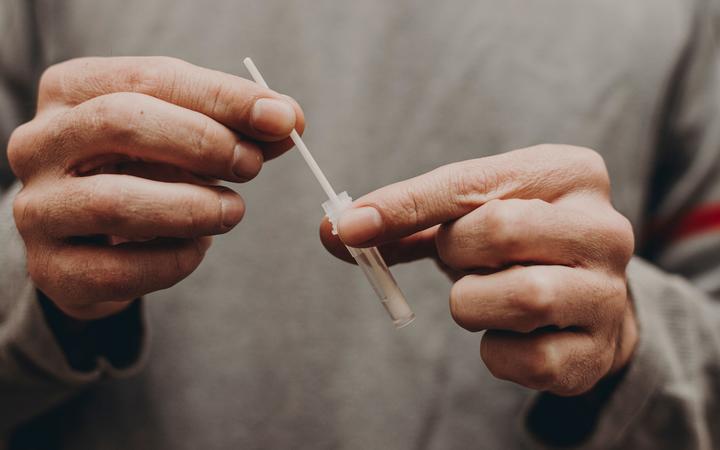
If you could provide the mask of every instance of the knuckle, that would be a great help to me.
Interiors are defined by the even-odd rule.
[[[592,149],[585,147],[575,147],[576,151],[582,158],[587,166],[600,170],[605,171],[606,168],[603,157],[596,151]]]
[[[540,390],[546,390],[562,383],[562,375],[561,366],[556,348],[547,342],[539,341],[525,358],[525,367],[522,384],[533,389]]]
[[[609,283],[609,294],[611,298],[619,300],[617,301],[618,305],[618,315],[623,315],[627,306],[628,296],[628,287],[627,282],[624,276],[613,278],[613,280]]]
[[[490,200],[481,207],[481,209],[484,213],[483,223],[482,225],[490,237],[497,239],[496,235],[502,232],[505,226],[503,206],[501,200]]]
[[[583,174],[589,185],[599,190],[606,195],[610,195],[610,181],[608,171],[603,157],[597,152],[591,149],[583,147],[575,147],[573,153],[578,168]]]
[[[121,72],[120,76],[124,79],[129,86],[131,91],[146,94],[165,96],[171,99],[177,94],[176,84],[182,64],[187,64],[179,59],[171,57],[151,57],[143,58],[142,64],[136,63],[127,65]]]
[[[74,143],[78,142],[83,129],[86,131],[86,123],[79,120],[80,118],[75,115],[78,107],[74,107],[58,114],[51,120],[49,125],[46,130],[47,133],[48,147],[53,149],[54,152],[61,153],[76,147]]]
[[[445,189],[449,188],[454,203],[461,208],[468,210],[473,209],[483,204],[487,199],[490,193],[497,191],[500,181],[497,173],[490,166],[487,162],[483,163],[479,160],[471,160],[447,165],[442,169],[446,172],[441,178],[448,180],[448,185]]]
[[[48,98],[52,98],[61,97],[62,95],[65,74],[74,64],[73,60],[70,60],[54,64],[45,69],[41,75],[38,86],[39,94]]]
[[[539,151],[541,154],[550,156],[554,160],[562,161],[564,169],[562,170],[563,176],[570,178],[577,187],[583,186],[602,193],[607,197],[610,195],[610,181],[609,176],[605,162],[601,154],[594,150],[586,147],[555,144],[542,144],[531,148],[534,151]]]
[[[21,179],[29,172],[28,167],[32,151],[32,142],[35,130],[32,122],[27,122],[14,129],[9,138],[7,148],[7,156],[10,167],[14,174]]]
[[[123,67],[119,71],[119,76],[123,78],[131,88],[130,90],[134,92],[155,92],[162,86],[164,81],[163,71],[163,67],[156,59],[150,59],[141,64],[129,64]]]
[[[218,147],[220,147],[219,143],[222,141],[219,135],[218,129],[214,126],[210,120],[203,120],[201,125],[197,127],[194,138],[192,142],[193,146],[192,151],[196,154],[197,158],[206,160],[211,158],[216,157]]]
[[[624,277],[614,277],[603,284],[604,296],[604,314],[606,314],[608,318],[612,318],[613,320],[606,323],[611,323],[620,322],[624,315],[628,306],[628,290],[626,281]]]
[[[614,253],[623,264],[623,269],[634,253],[635,247],[635,241],[633,227],[630,221],[620,213],[616,212],[610,226],[610,230],[614,245]]]
[[[221,100],[226,94],[225,85],[221,83],[212,83],[208,86],[206,96],[211,99],[209,106],[210,116],[216,116],[219,114],[223,114],[226,112],[219,110],[220,106],[224,104]],[[249,104],[254,104],[254,100],[253,102]],[[249,110],[246,110],[247,113]]]
[[[97,134],[108,140],[126,144],[133,141],[136,137],[138,133],[137,126],[137,109],[136,102],[137,98],[135,95],[126,93],[114,93],[97,97],[78,107],[85,110],[87,120]],[[74,129],[74,127],[67,127],[67,129]]]
[[[37,211],[36,203],[32,201],[32,197],[28,192],[27,188],[23,188],[15,197],[13,201],[13,214],[16,226],[22,235],[23,234],[30,229],[37,221],[38,214]]]
[[[550,282],[547,276],[540,272],[529,270],[524,275],[524,279],[511,290],[511,296],[510,301],[517,310],[522,311],[529,316],[537,320],[547,319],[551,312],[553,300],[553,290]]]
[[[222,223],[222,209],[220,193],[216,193],[216,201],[207,202],[207,198],[198,193],[194,193],[185,197],[183,204],[184,213],[181,218],[181,226],[191,234],[196,235],[205,233],[209,230],[218,230],[223,228]]]
[[[511,251],[519,247],[522,242],[521,236],[517,231],[518,226],[523,226],[519,222],[523,220],[516,207],[518,201],[512,200],[491,200],[483,206],[485,213],[484,227],[487,232],[487,238],[490,244],[496,247]]]
[[[84,74],[89,63],[96,58],[88,57],[83,57],[79,58],[75,58],[54,64],[45,69],[40,78],[38,88],[39,103],[68,100],[76,93],[77,87],[76,85],[82,77],[77,77],[78,74]]]
[[[393,221],[403,221],[409,224],[414,228],[419,228],[419,226],[425,219],[426,209],[425,204],[429,202],[423,196],[410,186],[405,186],[391,207],[383,208],[383,213],[391,216]]]
[[[601,214],[596,214],[591,226],[594,232],[593,247],[594,251],[590,256],[595,259],[608,265],[610,269],[620,272],[624,272],[629,261],[633,255],[635,250],[635,238],[632,224],[627,218],[615,210],[609,205],[601,205]]]
[[[438,228],[435,237],[435,246],[438,258],[449,267],[458,269],[462,269],[468,265],[468,255],[472,255],[476,253],[478,248],[478,237],[475,233],[460,225],[460,221],[443,224]]]
[[[83,205],[82,211],[85,216],[83,220],[96,225],[103,226],[123,227],[126,223],[127,218],[125,214],[126,208],[133,204],[133,200],[127,191],[120,185],[116,185],[108,182],[104,176],[99,176],[87,181],[90,183],[74,189],[73,197]]]
[[[203,229],[208,222],[207,217],[202,208],[199,207],[195,196],[190,196],[186,202],[186,228],[194,234]],[[220,216],[220,209],[218,206],[218,212],[217,216]]]
[[[512,287],[509,291],[507,301],[518,314],[513,326],[513,330],[523,333],[529,333],[535,330],[544,323],[548,321],[550,307],[543,299],[530,292],[526,292]]]

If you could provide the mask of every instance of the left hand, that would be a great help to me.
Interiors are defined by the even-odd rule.
[[[381,188],[361,198],[340,219],[339,236],[345,244],[358,247],[380,246],[389,264],[431,256],[457,280],[450,293],[450,311],[457,324],[472,332],[487,330],[482,339],[480,353],[492,375],[538,390],[566,396],[586,393],[602,378],[627,366],[639,337],[625,277],[626,267],[633,253],[634,238],[630,222],[611,206],[609,177],[601,156],[588,149],[554,145],[544,145],[484,158],[451,164],[412,179]],[[325,219],[321,227],[321,238],[328,249],[337,256],[350,261],[349,255]]]

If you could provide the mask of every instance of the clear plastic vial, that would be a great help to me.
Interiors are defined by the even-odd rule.
[[[415,317],[396,281],[376,247],[364,248],[346,247],[363,271],[392,320],[396,328],[401,328],[411,323]],[[337,196],[337,201],[328,200],[322,205],[333,227],[333,234],[337,234],[337,224],[341,213],[352,205],[352,199],[345,191]]]

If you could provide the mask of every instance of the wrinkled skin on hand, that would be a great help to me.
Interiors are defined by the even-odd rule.
[[[381,188],[359,199],[339,220],[339,238],[332,235],[327,221],[322,222],[320,232],[323,243],[334,255],[350,261],[342,242],[355,247],[378,246],[390,264],[430,257],[455,281],[450,293],[450,313],[457,324],[471,332],[485,331],[480,344],[480,356],[494,376],[534,389],[565,396],[578,395],[590,390],[600,379],[627,366],[637,342],[637,329],[624,271],[633,253],[634,239],[630,222],[611,206],[609,177],[601,156],[592,150],[558,145],[543,145],[494,156],[446,165],[426,174]]]
[[[28,271],[36,286],[70,317],[82,320],[99,319],[122,310],[136,297],[174,285],[192,272],[202,260],[213,235],[227,232],[241,220],[245,209],[241,197],[232,190],[217,185],[217,181],[244,182],[256,176],[264,162],[279,155],[293,146],[288,138],[291,129],[304,129],[303,113],[293,100],[247,80],[165,57],[131,58],[81,58],[49,67],[40,79],[36,117],[13,132],[7,149],[11,167],[24,186],[14,201],[15,222],[26,244]]]

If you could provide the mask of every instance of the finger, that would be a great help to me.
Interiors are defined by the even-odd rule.
[[[379,250],[388,266],[415,261],[431,257],[436,263],[438,268],[448,276],[451,280],[456,281],[468,273],[451,268],[439,259],[435,241],[438,226],[419,232],[405,238],[382,245]],[[336,257],[347,262],[355,264],[355,261],[348,251],[346,247],[338,237],[332,234],[332,226],[326,217],[320,225],[320,235],[321,241],[327,250]]]
[[[276,142],[264,142],[260,144],[263,151],[264,160],[269,161],[278,157],[294,147],[294,143],[290,138]],[[291,97],[287,96],[283,96],[286,100],[292,104],[295,109],[297,115],[298,111],[302,112],[301,108],[297,101]],[[304,117],[302,123],[297,126],[298,133],[302,134],[305,129]]]
[[[357,200],[351,209],[345,212],[339,222],[340,237],[345,243],[355,246],[371,246],[409,235],[432,226],[454,220],[468,213],[492,199],[521,198],[525,199],[536,198],[551,202],[569,193],[587,192],[607,198],[609,194],[609,185],[607,171],[600,155],[590,150],[566,146],[548,145],[519,150],[499,155],[447,165],[420,176],[381,188]]]
[[[435,235],[438,227],[434,227],[430,229],[421,231],[405,238],[382,245],[379,249],[384,259],[389,266],[396,264],[405,263],[427,258],[437,258],[437,252],[435,242]],[[341,240],[337,236],[332,234],[332,226],[326,217],[321,223],[320,228],[320,238],[322,243],[329,252],[338,258],[351,263],[356,263]]]
[[[244,204],[240,196],[228,188],[217,186],[204,186],[182,183],[165,183],[129,176],[105,174],[78,178],[68,178],[29,192],[23,191],[15,199],[16,222],[19,230],[24,233],[36,232],[59,238],[100,234],[114,235],[129,238],[153,236],[176,237],[194,237],[226,233],[240,221],[244,213]]]
[[[441,259],[452,268],[466,270],[483,267],[499,268],[514,263],[530,263],[579,267],[594,267],[602,264],[606,265],[613,255],[621,254],[629,256],[632,251],[632,241],[624,239],[626,222],[608,206],[599,201],[593,210],[607,209],[609,213],[590,216],[579,210],[574,210],[535,199],[531,200],[509,199],[505,200],[492,200],[457,220],[441,226],[437,235],[438,252]],[[593,200],[586,199],[586,205]]]
[[[42,255],[34,254],[29,260],[29,271],[36,285],[52,299],[79,299],[66,307],[81,308],[108,301],[122,302],[134,299],[146,294],[170,287],[186,277],[200,264],[210,243],[208,238],[196,239],[160,239],[142,243],[127,243],[113,247],[93,244],[59,245],[49,249],[45,247]],[[28,249],[37,253],[39,249]]]
[[[492,374],[497,378],[513,382],[538,391],[547,391],[563,396],[579,395],[591,389],[597,381],[608,372],[612,364],[614,348],[586,333],[569,331],[540,330],[529,334],[525,334],[502,331],[489,331],[483,336],[481,344],[481,357]]]
[[[95,97],[117,92],[134,92],[150,95],[185,108],[199,112],[247,136],[264,141],[274,142],[287,138],[293,129],[304,130],[304,118],[301,110],[279,93],[262,87],[251,81],[225,73],[196,66],[174,58],[160,57],[115,57],[111,58],[78,58],[49,67],[41,77],[39,95],[39,109],[52,108],[58,105],[73,106]],[[290,147],[289,139],[286,143]]]
[[[321,222],[319,229],[319,234],[321,242],[328,252],[329,252],[334,256],[348,263],[355,263],[355,261],[347,249],[345,245],[341,242],[337,236],[332,234],[332,225],[326,216]]]
[[[621,317],[625,307],[625,287],[622,279],[607,276],[598,272],[561,266],[518,266],[507,270],[486,275],[468,275],[456,282],[451,291],[450,306],[452,317],[458,325],[472,332],[495,329],[527,333],[546,326],[552,326],[560,329],[573,328],[595,330],[605,323],[607,317]]]
[[[15,166],[21,175],[27,177],[40,167],[55,166],[68,173],[86,170],[98,162],[104,162],[109,157],[166,163],[209,177],[239,182],[251,179],[259,173],[263,160],[262,150],[253,142],[239,138],[234,132],[207,116],[143,94],[125,93],[115,93],[93,98],[71,109],[35,123],[23,132],[34,139],[27,141],[28,150],[15,159]],[[36,161],[45,161],[50,163],[39,165]]]

